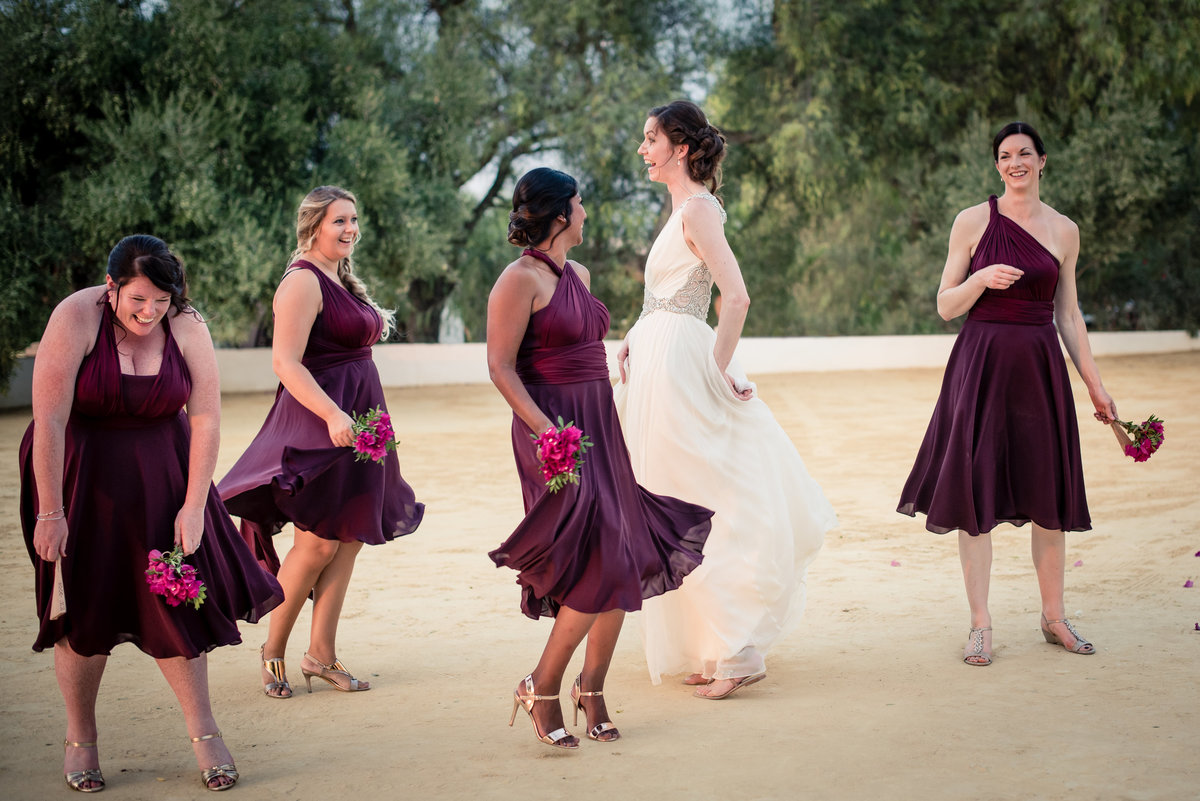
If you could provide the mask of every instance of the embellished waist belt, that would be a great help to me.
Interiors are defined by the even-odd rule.
[[[1045,325],[1052,322],[1054,307],[1053,301],[1042,301],[994,296],[985,294],[979,298],[968,314],[968,320],[1025,325]]]
[[[654,295],[648,287],[644,290],[643,308],[639,320],[659,310],[693,316],[706,322],[711,298],[711,275],[705,264],[701,263],[691,270],[683,287],[667,298],[660,298]]]

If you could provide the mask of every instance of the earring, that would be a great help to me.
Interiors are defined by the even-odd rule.
[[[1039,169],[1039,180],[1043,177],[1044,171],[1044,169]]]
[[[679,166],[681,165],[681,160],[679,160],[677,159],[676,163],[678,167]]]

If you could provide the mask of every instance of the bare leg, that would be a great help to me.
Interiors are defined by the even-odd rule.
[[[1066,552],[1064,531],[1058,530],[1049,530],[1033,524],[1032,545],[1032,556],[1037,575],[1042,602],[1042,613],[1047,621],[1060,621],[1067,618],[1064,597]],[[1075,649],[1076,638],[1065,623],[1057,622],[1049,625],[1049,629],[1062,640],[1068,650]]]
[[[98,734],[95,712],[99,688],[107,660],[105,655],[86,657],[73,652],[65,638],[56,643],[54,650],[54,665],[57,681],[65,703],[67,719],[66,740],[74,742],[96,742]],[[64,773],[99,768],[98,748],[77,748],[67,747],[64,756]],[[93,787],[93,782],[85,781],[82,786],[88,788]]]
[[[618,609],[598,614],[587,635],[584,666],[580,676],[581,691],[588,692],[603,691],[604,683],[624,620],[625,611]],[[584,696],[580,698],[587,715],[588,730],[602,722],[611,722],[603,696]],[[610,730],[600,735],[599,739],[604,742],[615,740],[621,735],[615,730]]]
[[[185,719],[189,737],[195,738],[219,732],[211,707],[209,692],[206,653],[192,659],[179,657],[155,660],[179,702]],[[214,738],[193,743],[197,763],[201,770],[232,763],[233,759],[221,738]],[[234,783],[227,777],[213,777],[209,786],[213,787]]]
[[[990,532],[974,536],[959,530],[959,552],[966,593],[971,615],[971,629],[986,629],[991,627],[991,619],[988,603],[992,562],[992,541]],[[992,648],[991,630],[982,632],[984,645],[983,650],[990,655]],[[974,643],[969,640],[964,656],[972,652]],[[984,664],[983,658],[972,658],[973,662]]]
[[[337,629],[357,555],[362,547],[362,542],[339,542],[336,554],[323,571],[314,589],[314,599],[309,648],[307,652],[307,659],[301,667],[314,673],[327,675],[343,689],[369,690],[370,682],[355,679],[347,673],[330,674],[320,669],[337,661],[336,637]]]
[[[537,666],[532,673],[536,695],[554,695],[559,693],[564,672],[577,647],[592,627],[598,615],[579,612],[564,606],[559,609],[550,635]],[[545,734],[565,726],[560,702],[534,702],[533,715],[539,734]],[[577,742],[577,738],[572,737],[567,740]]]
[[[296,529],[292,546],[279,569],[278,579],[284,591],[285,599],[271,614],[267,640],[264,649],[264,658],[283,658],[292,629],[309,593],[319,581],[324,570],[336,556],[340,543],[320,538],[310,532]],[[282,691],[283,696],[291,695],[286,691]]]
[[[308,654],[323,663],[332,663],[336,658],[336,633],[356,558],[362,547],[362,542],[337,542],[337,552],[321,574],[314,588],[314,601]]]

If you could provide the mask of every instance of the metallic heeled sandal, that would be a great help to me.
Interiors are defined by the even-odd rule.
[[[1051,644],[1060,645],[1069,652],[1084,655],[1093,655],[1096,651],[1095,646],[1090,642],[1080,636],[1068,619],[1048,620],[1043,613],[1041,617],[1042,622],[1041,629],[1046,642]],[[1056,623],[1063,623],[1075,639],[1075,645],[1072,649],[1067,647],[1064,640],[1049,630],[1049,626]]]
[[[534,703],[538,701],[558,701],[559,695],[545,696],[536,694],[531,674],[519,683],[513,694],[514,698],[513,711],[508,725],[513,727],[518,707],[524,708],[530,718],[536,738],[542,743],[555,747],[567,749],[576,749],[580,746],[578,739],[565,730],[564,726],[545,734],[540,733],[537,722],[532,713]],[[521,690],[523,686],[527,694],[522,695]]]
[[[86,793],[101,792],[105,787],[105,781],[99,768],[92,768],[75,771],[69,771],[64,774],[65,783],[73,790]],[[83,748],[97,748],[97,742],[77,742],[64,740],[64,747]],[[86,787],[82,785],[89,782],[92,786]]]
[[[586,732],[588,738],[600,742],[612,742],[620,738],[620,732],[610,720],[596,724]],[[571,696],[574,707],[574,725],[578,725],[579,710],[583,710],[582,697],[603,697],[603,691],[582,692],[581,687],[581,674],[575,678],[571,692]],[[613,736],[601,739],[601,735],[612,731]],[[585,719],[587,714],[585,709]]]
[[[330,664],[326,665],[313,658],[306,652],[301,663],[302,675],[304,676],[309,693],[312,694],[311,679],[315,677],[324,680],[339,690],[345,692],[355,692],[370,690],[369,683],[361,682],[349,673],[345,666],[337,658]],[[308,662],[318,667],[314,672],[307,667]]]
[[[702,693],[699,689],[692,694],[696,697],[709,700],[721,700],[729,697],[742,688],[756,683],[766,678],[766,671],[747,676],[730,679],[734,684],[723,693],[711,694]]]
[[[984,650],[984,645],[983,632],[992,631],[992,627],[983,627],[981,628],[971,628],[969,634],[969,640],[972,645],[971,650],[964,655],[963,660],[964,663],[972,666],[989,666],[992,662],[992,657],[990,652]]]
[[[214,791],[222,791],[231,789],[241,776],[232,762],[201,771],[201,780],[207,790]],[[193,744],[219,738],[223,739],[220,731],[212,734],[191,738]],[[215,778],[226,778],[232,781],[214,786],[209,783]]]
[[[283,658],[265,659],[265,644],[260,648],[260,658],[264,681],[263,690],[265,695],[272,698],[283,699],[290,698],[294,694],[286,677],[285,663]],[[287,695],[282,694],[286,689]]]

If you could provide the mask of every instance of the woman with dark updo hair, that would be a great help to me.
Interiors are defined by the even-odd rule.
[[[206,653],[216,647],[240,643],[236,619],[255,622],[283,600],[280,585],[259,565],[233,525],[211,482],[219,445],[220,401],[216,358],[206,323],[189,304],[184,266],[161,240],[144,234],[123,238],[110,253],[105,284],[76,292],[55,307],[37,350],[33,382],[33,420],[20,445],[22,527],[35,569],[39,630],[34,651],[53,646],[55,674],[66,704],[65,781],[74,791],[97,792],[105,788],[97,747],[96,701],[107,658],[114,645],[129,641],[153,657],[179,700],[207,790],[229,790],[239,777],[213,717],[208,692]],[[150,551],[168,552],[178,545],[208,591],[201,605],[170,605],[150,592],[146,578]]]
[[[513,410],[512,441],[527,516],[509,538],[490,555],[496,564],[518,570],[522,611],[531,618],[554,616],[554,624],[538,665],[515,689],[511,725],[520,707],[529,714],[538,740],[554,747],[577,748],[580,740],[566,731],[557,695],[567,665],[580,642],[587,636],[584,664],[570,691],[576,724],[580,709],[586,713],[589,739],[608,743],[620,737],[606,709],[602,688],[626,611],[640,609],[643,599],[672,590],[699,563],[712,512],[702,507],[647,492],[635,483],[613,402],[603,338],[609,327],[609,311],[590,292],[590,272],[566,258],[568,250],[581,242],[586,214],[573,177],[554,169],[537,168],[524,175],[515,187],[508,240],[524,250],[498,277],[488,303],[487,348],[490,377]],[[576,425],[592,442],[576,483],[569,483],[557,492],[547,491],[534,438],[556,427],[555,420]]]
[[[1041,597],[1041,630],[1046,641],[1085,656],[1097,651],[1066,619],[1064,595],[1066,551],[1065,532],[1091,529],[1083,479],[1075,405],[1059,337],[1088,389],[1096,420],[1109,425],[1117,416],[1115,404],[1101,382],[1077,300],[1075,273],[1080,244],[1077,224],[1040,200],[1040,184],[1047,157],[1042,139],[1029,123],[1013,122],[1003,126],[993,139],[993,158],[1005,191],[958,213],[950,232],[948,254],[937,296],[937,311],[945,321],[967,314],[948,361],[941,390],[923,442],[901,496],[898,512],[910,515],[926,513],[926,529],[941,535],[957,529],[959,553],[971,618],[968,640],[961,657],[967,665],[986,666],[992,663],[992,628],[988,602],[992,556],[991,532],[997,524],[1031,525],[1033,559]]]
[[[651,180],[667,185],[673,210],[646,259],[644,308],[617,355],[622,380],[615,397],[637,479],[652,491],[703,503],[715,510],[704,564],[685,580],[680,591],[646,603],[644,642],[652,681],[658,685],[663,674],[690,673],[683,683],[699,686],[694,695],[716,701],[765,678],[765,653],[803,609],[807,567],[821,546],[825,532],[836,525],[834,512],[795,448],[733,358],[749,305],[748,292],[724,233],[725,211],[717,196],[726,141],[695,104],[681,100],[650,110],[639,149]],[[706,323],[713,283],[720,289],[722,303],[716,332]]]

